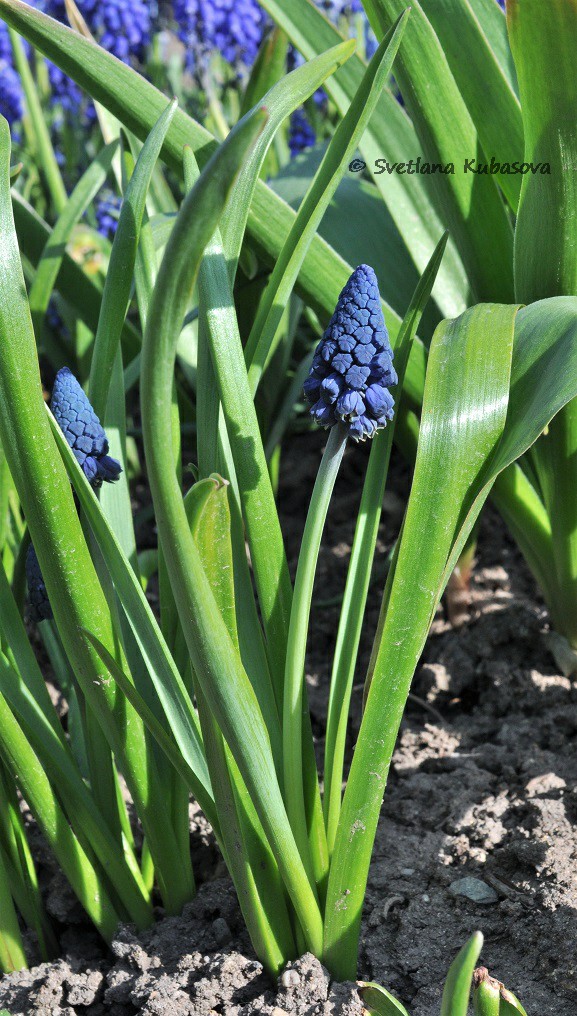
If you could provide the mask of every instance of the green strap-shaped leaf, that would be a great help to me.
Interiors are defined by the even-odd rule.
[[[525,132],[525,161],[534,163],[547,162],[551,174],[529,173],[523,179],[515,238],[515,279],[517,299],[528,303],[546,297],[577,294],[577,253],[575,239],[577,224],[577,130],[575,124],[577,93],[574,56],[577,45],[577,3],[573,0],[553,0],[545,6],[535,0],[511,0],[507,7],[509,32],[519,80]],[[535,448],[534,459],[552,531],[553,561],[548,562],[550,571],[554,571],[557,599],[554,621],[558,629],[577,647],[577,512],[575,498],[577,479],[577,402],[565,408],[553,422],[548,434]]]
[[[49,192],[58,214],[64,209],[67,198],[66,190],[51,141],[48,127],[41,104],[36,86],[22,41],[16,33],[11,31],[10,36],[15,66],[20,76],[25,97],[26,105],[25,130],[31,130],[34,150],[36,150],[39,166],[45,177]]]
[[[58,955],[59,948],[53,928],[46,912],[31,851],[27,839],[17,788],[7,770],[3,769],[0,775],[0,844],[3,851],[5,865],[9,871],[10,888],[17,907],[29,928],[36,932],[41,956],[44,961],[48,961]]]
[[[519,1000],[510,992],[505,988],[501,988],[501,995],[499,1016],[528,1016],[527,1012]]]
[[[241,116],[250,111],[264,96],[285,74],[288,48],[288,40],[285,34],[279,28],[274,28],[265,35],[254,63],[243,95],[241,109]]]
[[[504,13],[494,0],[421,0],[422,7],[440,41],[451,71],[477,131],[483,151],[500,165],[523,162],[524,143],[521,108],[510,73],[510,67],[502,62],[500,50],[508,46]],[[494,175],[513,209],[517,207],[523,177],[519,172]],[[510,52],[508,64],[513,64]]]
[[[406,1008],[383,987],[375,983],[361,983],[360,990],[360,994],[366,1011],[373,1016],[410,1016]]]
[[[485,161],[479,136],[452,74],[439,39],[418,0],[414,0],[408,25],[398,54],[395,73],[422,146],[423,154],[429,163],[454,166],[454,173],[437,173],[430,177],[436,188],[438,201],[467,271],[476,300],[512,301],[513,297],[512,256],[513,235],[506,211],[493,177],[465,171],[467,160]],[[365,8],[379,39],[390,28],[404,8],[404,0],[366,0]],[[491,238],[490,249],[487,243],[488,234]]]
[[[238,177],[237,186],[237,200],[225,209],[221,227],[229,268],[229,278],[233,284],[238,259],[244,239],[253,197],[259,188],[259,175],[271,143],[283,121],[311,95],[315,87],[330,80],[330,76],[342,65],[347,63],[354,51],[354,43],[336,39],[337,44],[275,83],[261,100],[269,112],[269,118],[260,138]]]
[[[382,716],[394,717],[395,733],[402,714],[401,698],[405,695],[439,597],[496,477],[529,449],[560,410],[577,395],[577,298],[563,297],[539,302],[517,312],[510,379],[510,394],[497,381],[499,359],[504,373],[503,357],[510,345],[515,308],[477,307],[459,320],[439,327],[431,351],[415,477],[394,576],[373,658],[373,680],[347,787],[329,885],[326,919],[327,961],[339,971],[351,971],[373,832],[396,735],[390,727],[383,739]],[[438,553],[437,569],[444,554],[448,555],[443,573],[429,585],[428,565]],[[476,368],[457,352],[468,337],[477,356]],[[461,378],[462,394],[449,394],[459,370],[473,371]],[[416,638],[417,598],[423,609],[422,637]],[[492,454],[484,441],[497,436],[500,417],[502,434]],[[401,558],[413,553],[420,559],[406,572]],[[415,652],[405,672],[402,660],[412,642]],[[485,354],[489,358],[481,375],[476,375]],[[357,881],[362,853],[362,889]],[[357,846],[354,855],[350,852],[349,836]],[[381,685],[380,695],[374,684],[378,672]],[[366,772],[375,772],[374,782],[366,780]],[[506,426],[502,428],[502,413],[507,411]],[[480,441],[480,455],[473,451]],[[435,447],[442,456],[436,461]],[[453,469],[459,474],[452,483]]]
[[[500,987],[499,982],[490,977],[488,971],[484,968],[474,971],[473,984],[473,998],[474,1016],[500,1016]]]
[[[551,174],[527,173],[523,178],[515,236],[515,283],[517,300],[527,303],[547,297],[577,294],[577,253],[575,247],[575,225],[577,221],[577,130],[575,124],[575,109],[577,105],[577,80],[574,61],[577,42],[577,0],[549,0],[545,5],[537,0],[508,0],[507,13],[510,41],[517,69],[523,114],[526,162],[550,164]]]
[[[295,947],[284,891],[277,866],[251,799],[237,766],[197,682],[197,695],[207,757],[219,815],[223,852],[231,873],[255,951],[266,967],[274,976],[294,953]],[[217,605],[230,633],[234,646],[239,648],[236,620],[233,553],[231,542],[231,519],[228,499],[230,486],[214,475],[197,483],[187,495],[186,506],[190,527]]]
[[[462,948],[453,962],[448,972],[442,998],[440,1016],[468,1016],[472,977],[483,945],[483,935],[476,931]]]

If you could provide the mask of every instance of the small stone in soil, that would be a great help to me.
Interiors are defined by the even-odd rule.
[[[488,905],[497,903],[499,898],[495,890],[486,883],[481,880],[474,877],[466,877],[453,882],[449,887],[449,891],[456,896],[462,896],[479,905]]]

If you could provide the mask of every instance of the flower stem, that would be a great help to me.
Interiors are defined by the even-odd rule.
[[[315,483],[304,531],[297,569],[289,628],[284,687],[283,730],[284,787],[287,812],[304,863],[310,876],[313,868],[309,845],[303,784],[303,731],[302,708],[306,646],[313,589],[320,544],[330,500],[345,448],[348,434],[345,427],[339,424],[332,427]]]

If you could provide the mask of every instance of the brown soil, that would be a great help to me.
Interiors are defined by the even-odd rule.
[[[486,935],[482,962],[522,998],[529,1016],[574,1016],[576,1011],[575,948],[577,925],[577,687],[558,673],[543,640],[548,621],[531,576],[491,506],[482,521],[468,620],[456,631],[448,625],[443,605],[439,610],[419,668],[399,740],[381,818],[369,882],[359,966],[360,976],[381,982],[402,1000],[413,1016],[438,1016],[443,979],[453,955],[477,927]],[[277,993],[265,980],[246,939],[230,883],[224,878],[206,882],[180,919],[165,919],[138,940],[125,928],[108,954],[89,931],[59,878],[48,883],[48,900],[61,918],[63,961],[0,980],[0,1004],[12,1014],[111,1016],[226,1013],[230,1016],[362,1013],[353,986],[331,985],[317,962],[306,956],[283,975]],[[367,451],[348,449],[328,523],[316,592],[317,600],[328,601],[342,591]],[[395,455],[381,529],[375,582],[371,590],[350,729],[350,748],[359,729],[363,677],[378,613],[385,557],[399,528],[408,485],[408,474]],[[284,464],[280,496],[292,567],[324,435],[294,437]],[[316,604],[307,670],[314,727],[321,748],[328,682],[339,607]],[[208,879],[222,875],[205,829],[202,865]]]

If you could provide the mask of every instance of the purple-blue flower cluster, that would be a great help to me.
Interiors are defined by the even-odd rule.
[[[23,95],[19,77],[13,66],[12,52],[8,30],[6,24],[0,21],[0,79],[1,83],[0,96],[0,115],[4,116],[10,125],[22,118],[23,111]]]
[[[121,198],[111,190],[107,189],[96,203],[95,209],[98,233],[112,241],[117,230],[121,204]]]
[[[144,62],[147,47],[150,43],[152,31],[152,4],[143,0],[82,0],[79,6],[91,30],[103,48],[112,53],[125,63],[135,61],[139,63]]]
[[[266,21],[266,17],[257,0],[173,0],[173,15],[178,28],[178,34],[186,49],[186,63],[189,70],[198,72],[203,68],[212,53],[217,52],[238,72],[243,72],[253,64],[261,42]]]
[[[371,266],[361,265],[353,273],[341,293],[334,313],[315,353],[309,376],[304,385],[305,398],[311,407],[311,416],[325,429],[342,422],[347,428],[350,436],[358,442],[371,438],[393,418],[394,402],[389,389],[399,381],[393,366],[393,354],[383,316],[376,276]]]
[[[78,7],[91,32],[103,48],[115,55],[125,63],[143,61],[147,47],[150,42],[152,30],[151,4],[141,0],[78,0]],[[64,24],[69,25],[64,0],[35,0],[35,4],[45,13]]]
[[[69,368],[65,367],[58,371],[54,384],[51,402],[52,412],[83,471],[93,488],[98,489],[103,481],[112,482],[117,480],[122,470],[119,462],[108,455],[109,447],[105,432],[86,395]],[[31,543],[26,556],[26,574],[29,596],[29,616],[34,623],[53,618],[53,614],[36,552]]]
[[[304,109],[298,109],[292,115],[290,120],[289,139],[289,146],[292,158],[300,152],[314,145],[316,141],[316,133],[307,116]]]
[[[63,367],[57,373],[53,388],[51,404],[52,412],[85,475],[93,487],[100,487],[103,481],[112,482],[117,480],[122,470],[118,461],[108,455],[109,447],[105,432],[85,393],[69,368]]]
[[[29,598],[29,616],[32,621],[37,624],[41,621],[53,618],[53,613],[37,556],[34,546],[30,544],[27,552],[25,566]]]

